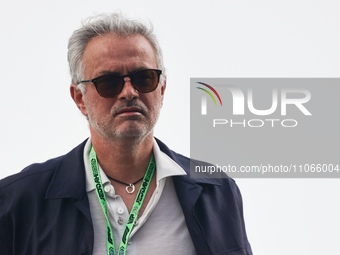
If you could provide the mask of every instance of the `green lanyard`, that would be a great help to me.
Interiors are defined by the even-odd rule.
[[[134,225],[137,220],[138,214],[143,202],[153,176],[154,171],[156,167],[155,160],[153,154],[152,155],[147,170],[142,183],[139,190],[131,211],[127,222],[125,228],[119,248],[119,252],[118,255],[126,255],[126,250],[127,242]],[[108,217],[107,210],[107,205],[106,198],[103,187],[100,175],[99,170],[96,154],[91,144],[89,155],[92,172],[97,194],[103,210],[106,219],[107,225],[107,249],[108,255],[116,255],[115,251],[113,234]]]

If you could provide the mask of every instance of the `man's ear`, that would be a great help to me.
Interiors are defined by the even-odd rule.
[[[166,77],[165,75],[163,84],[161,88],[161,97],[162,97],[161,101],[161,105],[163,106],[164,92],[165,94],[166,84],[166,80],[167,82]]]
[[[80,89],[77,88],[77,84],[71,84],[70,89],[70,93],[72,98],[83,115],[87,116],[87,113],[84,101],[84,96]]]

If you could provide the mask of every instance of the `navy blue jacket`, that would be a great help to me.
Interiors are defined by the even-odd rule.
[[[67,154],[40,164],[30,165],[21,172],[0,181],[0,255],[7,255],[69,255],[92,254],[93,249],[94,235],[85,183],[85,173],[83,159],[83,150],[85,143],[84,142]],[[233,255],[253,255],[246,234],[243,216],[242,201],[240,191],[232,178],[219,179],[192,179],[187,176],[177,176],[173,178],[175,187],[193,243],[198,255],[218,254]],[[172,151],[164,144],[157,139],[160,149],[180,165],[189,174],[190,160],[183,156]]]

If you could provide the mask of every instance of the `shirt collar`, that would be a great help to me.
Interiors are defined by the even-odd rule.
[[[171,159],[168,155],[161,151],[155,139],[153,139],[153,151],[156,163],[156,177],[157,183],[162,179],[168,177],[182,175],[186,175],[186,173],[175,161]],[[85,145],[83,155],[85,168],[86,182],[86,191],[89,192],[95,189],[94,180],[93,182],[92,172],[89,159],[89,151],[92,143],[90,137]],[[110,183],[110,181],[102,169],[99,164],[100,174],[103,186],[108,183]]]
[[[157,174],[156,179],[158,183],[161,179],[162,179],[167,177],[181,175],[187,175],[187,173],[172,159],[166,154],[160,150],[160,149],[155,139],[153,139],[153,151],[156,163],[156,172]]]

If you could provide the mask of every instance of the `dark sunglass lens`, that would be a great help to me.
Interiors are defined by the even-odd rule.
[[[103,97],[107,98],[116,96],[117,95],[121,92],[122,88],[122,82],[121,78],[117,75],[106,75],[98,78],[96,83],[97,85],[97,90],[99,94]]]
[[[139,92],[146,93],[151,92],[156,89],[159,81],[158,80],[158,73],[154,70],[142,70],[144,71],[140,71],[134,74],[133,79],[133,83],[136,88]]]

